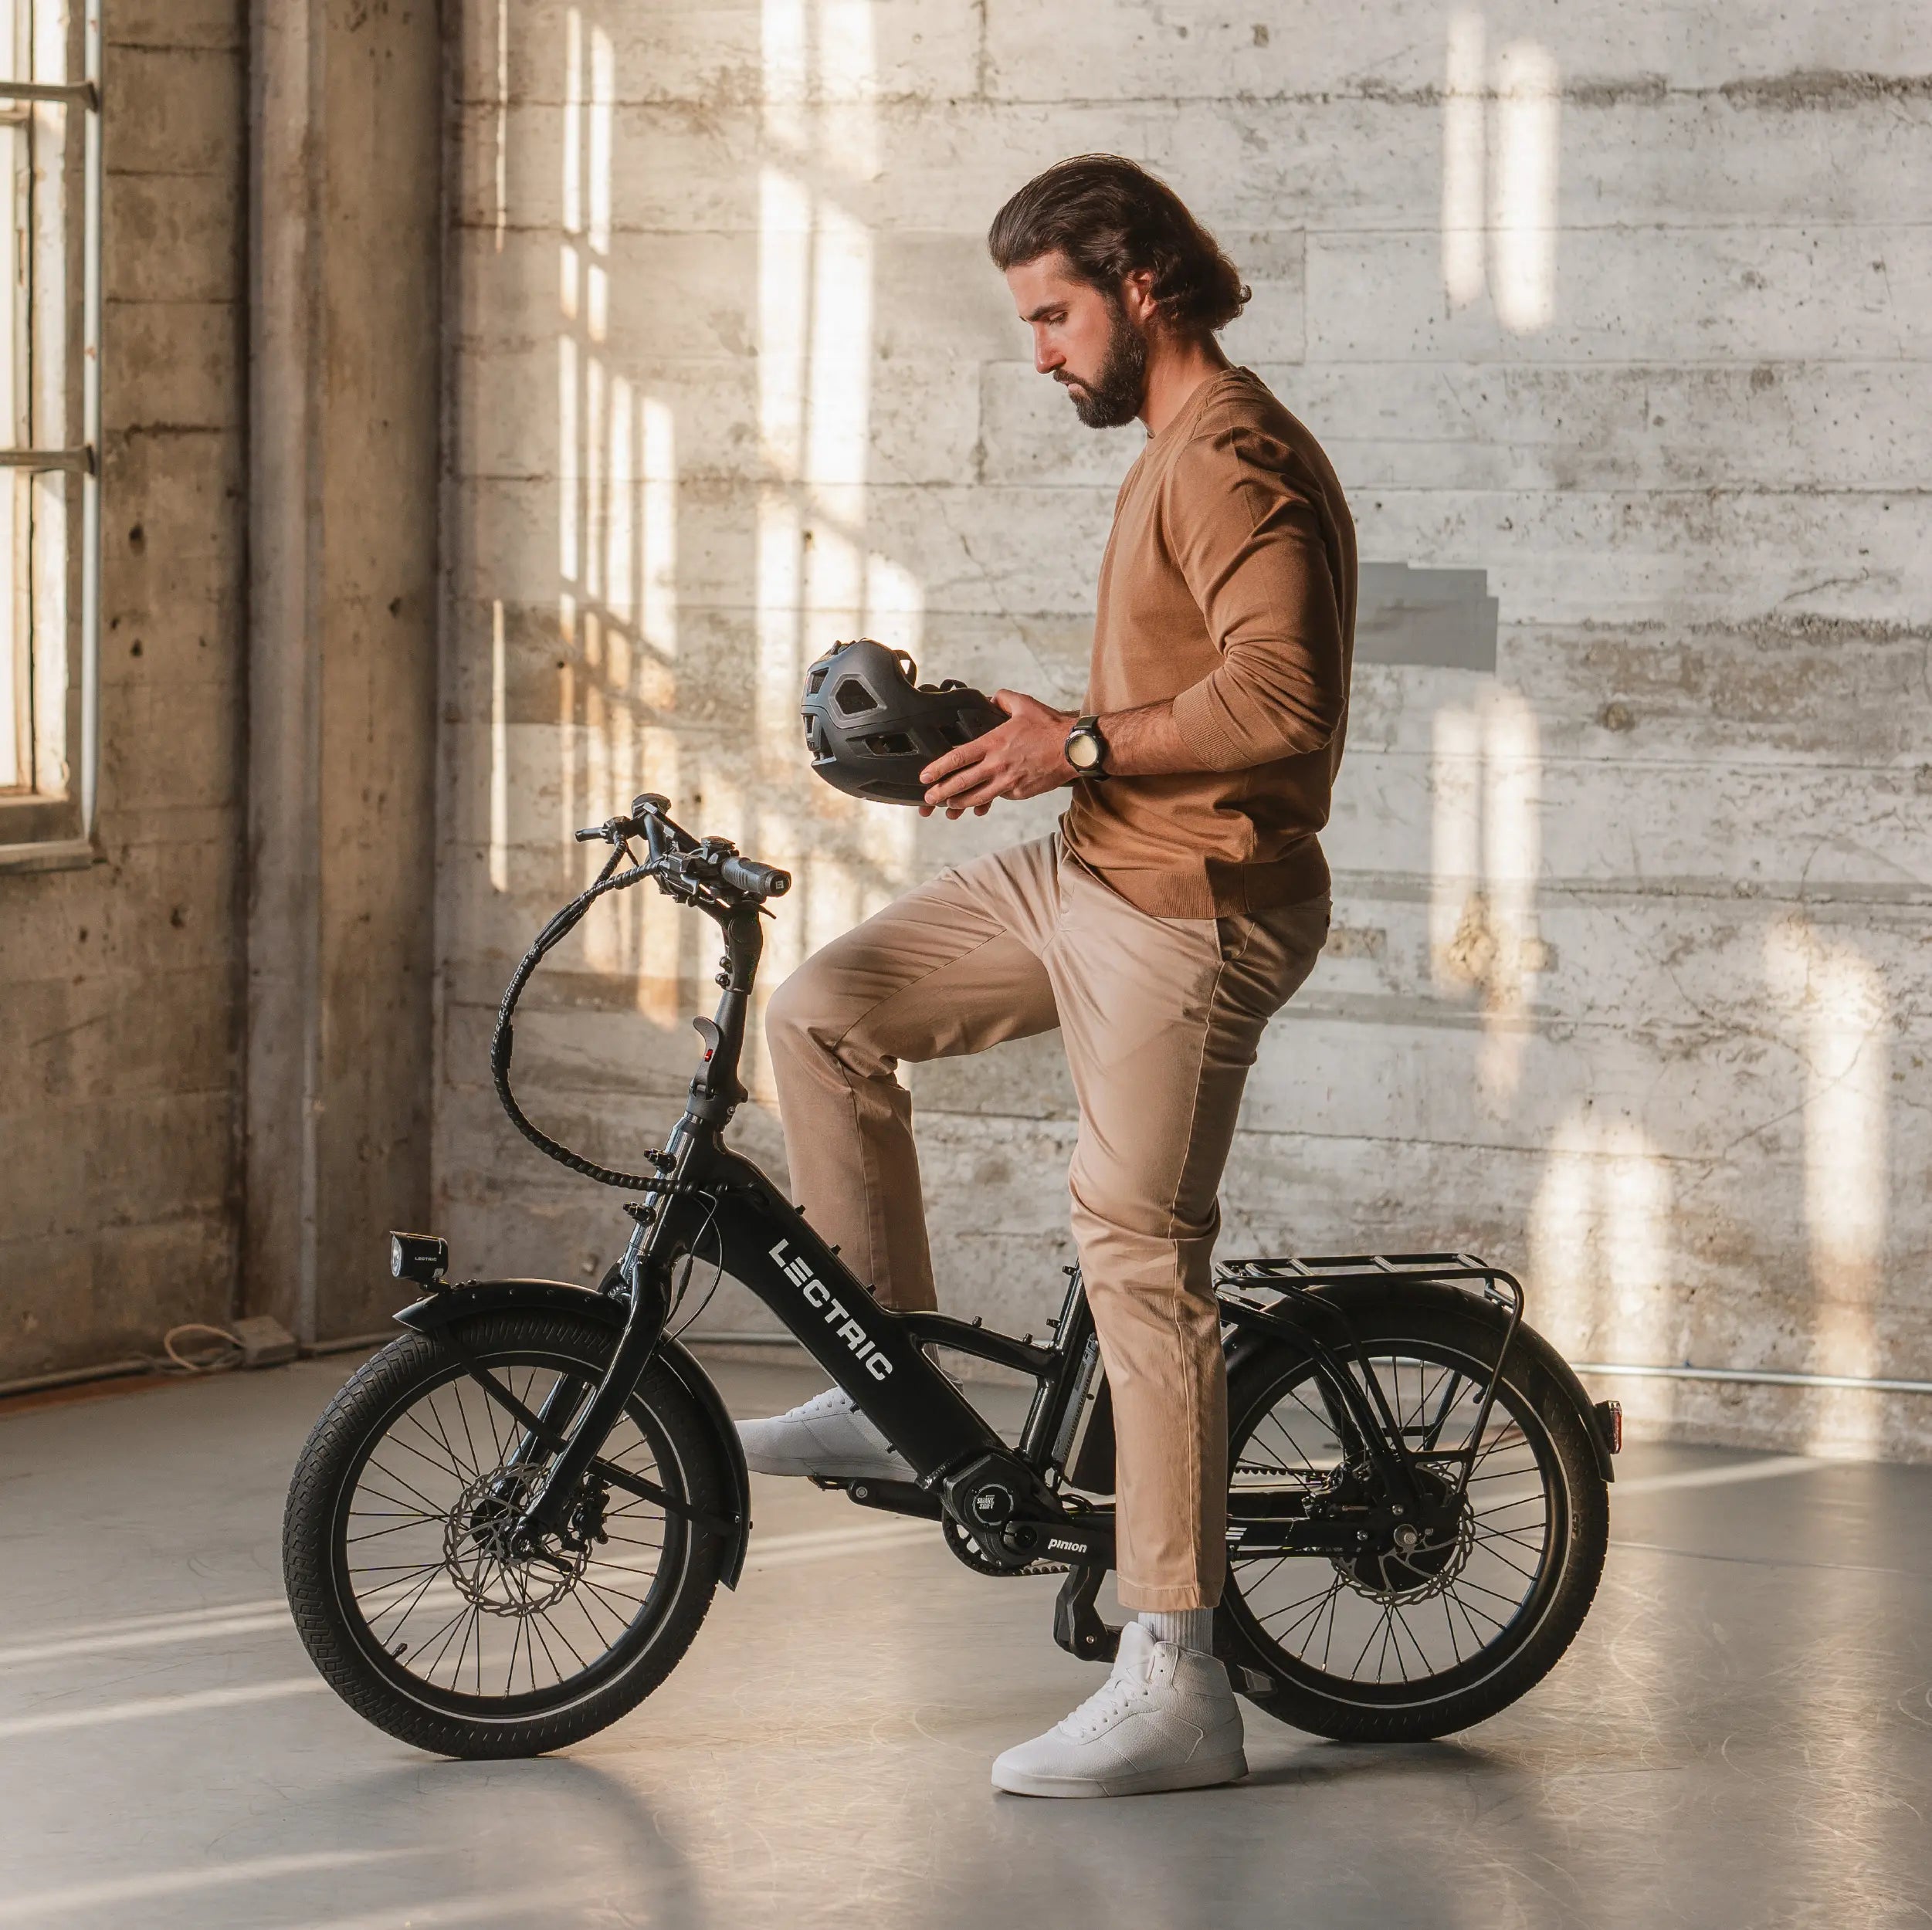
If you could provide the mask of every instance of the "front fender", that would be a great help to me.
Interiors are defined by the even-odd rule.
[[[574,1315],[601,1324],[616,1334],[624,1329],[629,1318],[626,1305],[607,1295],[568,1282],[534,1278],[474,1282],[439,1291],[402,1309],[394,1316],[398,1323],[430,1337],[454,1322],[500,1312],[540,1310]],[[735,1589],[742,1574],[751,1526],[749,1479],[741,1441],[714,1383],[700,1363],[675,1338],[662,1338],[653,1356],[679,1383],[709,1424],[732,1484],[734,1525],[720,1575],[726,1586]]]

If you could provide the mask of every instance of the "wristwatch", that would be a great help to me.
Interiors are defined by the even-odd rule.
[[[1099,727],[1097,716],[1090,715],[1080,717],[1065,739],[1064,756],[1080,776],[1098,780],[1110,775],[1104,767],[1108,748]]]

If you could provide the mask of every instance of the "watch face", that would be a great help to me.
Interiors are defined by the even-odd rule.
[[[1076,769],[1086,770],[1093,768],[1099,761],[1099,747],[1090,733],[1078,730],[1069,737],[1065,750],[1069,761]]]

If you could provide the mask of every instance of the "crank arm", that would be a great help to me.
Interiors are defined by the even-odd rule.
[[[935,1520],[942,1519],[943,1509],[937,1497],[914,1483],[887,1480],[810,1476],[814,1485],[827,1492],[844,1492],[850,1500],[859,1505],[900,1515]]]
[[[1117,1656],[1120,1630],[1104,1622],[1094,1606],[1105,1571],[1100,1565],[1073,1566],[1069,1571],[1059,1593],[1055,1607],[1053,1634],[1057,1644],[1080,1659],[1112,1662]]]
[[[1111,1569],[1115,1559],[1115,1530],[1113,1515],[1097,1512],[1060,1518],[1049,1522],[1019,1521],[1010,1522],[1001,1531],[1000,1539],[1005,1548],[1032,1561],[1066,1562],[1078,1568]]]

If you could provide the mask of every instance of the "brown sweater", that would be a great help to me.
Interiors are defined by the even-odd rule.
[[[1302,902],[1328,889],[1328,869],[1319,843],[1344,743],[1357,592],[1354,529],[1338,479],[1313,436],[1249,370],[1233,369],[1205,381],[1143,450],[1123,482],[1101,572],[1086,711],[1103,714],[1167,699],[1203,769],[1188,774],[1076,781],[1060,828],[1070,852],[1132,903],[1156,916],[1208,917]]]

